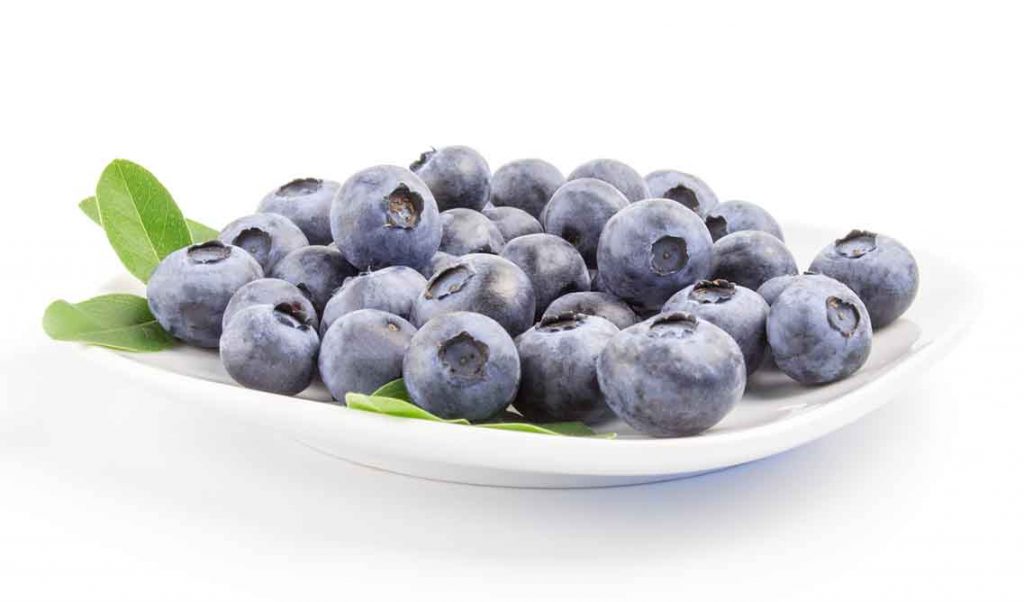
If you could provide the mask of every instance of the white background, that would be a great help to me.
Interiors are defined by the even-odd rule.
[[[0,8],[0,147],[3,220],[0,375],[0,600],[24,600],[435,599],[703,599],[872,600],[1010,599],[1019,596],[1024,399],[1021,392],[1022,162],[1021,20],[1009,3],[854,3],[705,3],[434,3],[214,4],[17,3]],[[336,177],[379,162],[406,164],[427,146],[448,144],[477,146],[495,167],[514,158],[541,155],[566,170],[592,157],[614,156],[644,171],[670,166],[702,175],[722,197],[755,200],[786,220],[875,229],[974,269],[984,303],[963,306],[977,321],[962,345],[892,404],[834,435],[778,457],[706,477],[651,486],[591,491],[505,490],[427,482],[351,466],[182,400],[154,394],[144,383],[95,372],[72,345],[47,341],[38,325],[44,306],[52,298],[84,299],[121,268],[99,231],[75,209],[110,158],[127,157],[153,169],[190,216],[215,225],[252,210],[263,193],[294,176]]]

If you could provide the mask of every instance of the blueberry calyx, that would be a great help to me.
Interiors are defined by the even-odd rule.
[[[274,317],[280,323],[286,326],[298,329],[306,329],[311,328],[312,320],[305,310],[297,303],[280,303],[274,307]]]
[[[845,337],[850,337],[856,330],[860,321],[860,315],[855,305],[837,297],[831,296],[826,301],[826,308],[827,318],[830,326]]]
[[[431,147],[431,149],[422,153],[418,159],[411,164],[410,163],[409,169],[414,172],[418,170],[428,163],[433,156],[437,151],[435,147]]]
[[[442,364],[452,376],[464,379],[475,379],[482,376],[484,367],[487,363],[489,355],[489,349],[487,345],[473,337],[468,333],[463,331],[439,344],[438,351],[438,356]]]
[[[712,238],[716,240],[726,235],[728,227],[727,221],[724,216],[714,215],[709,215],[705,220],[705,224],[712,236]]]
[[[583,314],[571,311],[565,311],[543,317],[540,322],[537,328],[538,332],[559,332],[571,330],[586,322],[587,316]]]
[[[212,240],[207,242],[195,245],[188,248],[187,253],[188,258],[191,262],[199,264],[210,264],[217,263],[226,259],[231,255],[231,248],[225,245],[220,240]]]
[[[269,255],[272,242],[269,233],[262,229],[257,227],[251,227],[242,230],[230,243],[241,248],[246,251],[256,259],[260,264],[266,264]]]
[[[683,338],[690,335],[696,330],[698,322],[697,317],[692,314],[685,312],[674,312],[661,315],[653,319],[648,330],[648,336],[655,337],[668,337]]]
[[[700,204],[695,193],[689,188],[681,184],[679,184],[665,191],[664,197],[679,203],[691,210],[697,212],[700,206]]]
[[[412,191],[404,184],[399,184],[386,198],[386,227],[396,227],[406,229],[412,229],[418,224],[423,207],[423,200],[420,195]]]
[[[666,235],[655,241],[651,246],[651,268],[654,273],[664,276],[677,272],[684,268],[688,261],[687,245],[685,239],[676,236]]]
[[[462,264],[455,264],[441,271],[432,278],[428,283],[424,294],[427,299],[441,299],[458,292],[463,289],[474,276],[474,272],[468,265]]]
[[[319,191],[323,183],[322,179],[314,178],[298,178],[282,186],[276,191],[277,196],[285,198],[292,198],[306,196]]]
[[[724,279],[717,279],[713,280],[702,280],[696,283],[687,297],[691,300],[703,304],[715,304],[725,302],[733,298],[736,293],[736,285]]]
[[[856,259],[865,255],[873,251],[877,248],[877,234],[868,231],[855,229],[844,237],[836,240],[835,245],[836,252],[844,257]]]

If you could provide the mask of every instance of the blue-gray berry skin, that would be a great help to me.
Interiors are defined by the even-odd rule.
[[[598,424],[615,416],[605,402],[597,380],[597,361],[606,344],[620,331],[613,323],[596,316],[568,312],[547,317],[515,339],[521,365],[521,382],[514,406],[526,419],[535,422],[579,421],[589,424]]]
[[[413,337],[403,362],[402,375],[412,402],[429,412],[446,419],[483,420],[492,417],[507,407],[515,397],[520,380],[520,360],[513,340],[501,325],[486,316],[470,312],[454,312],[438,316],[421,327]]]
[[[346,392],[369,394],[385,384],[402,376],[403,358],[416,330],[409,322],[399,316],[375,309],[362,309],[347,314],[334,321],[324,334],[321,343],[319,359],[319,371],[321,378],[335,400],[344,402]]]
[[[428,279],[442,269],[455,262],[458,261],[459,257],[442,251],[438,251],[433,256],[428,264],[419,269],[421,275]]]
[[[715,242],[713,249],[713,264],[711,268],[711,274],[714,279],[724,279],[755,291],[767,281],[778,276],[798,274],[798,270],[796,262],[792,254],[781,240],[770,234],[761,231],[747,230],[727,235]]]
[[[777,221],[765,210],[756,204],[744,201],[734,200],[719,204],[706,215],[705,222],[715,241],[727,235],[735,232],[753,230],[765,232],[774,236],[784,242],[783,232]]]
[[[440,250],[449,254],[459,256],[471,253],[482,253],[499,254],[504,246],[505,241],[497,225],[482,213],[474,210],[462,208],[446,210],[440,214],[440,221],[442,228],[442,236],[440,244]]]
[[[870,354],[872,334],[872,324],[866,308],[854,292],[840,282],[822,277],[813,278],[801,277],[783,291],[771,306],[767,322],[767,336],[775,364],[790,377],[803,384],[824,384],[845,378],[863,366]]]
[[[568,177],[570,181],[582,178],[595,178],[609,183],[621,192],[631,203],[651,197],[647,184],[636,170],[624,163],[611,159],[595,159],[581,165],[572,171]]]
[[[263,271],[258,262],[248,253],[239,248],[215,240],[177,250],[165,257],[152,273],[147,284],[147,297],[150,310],[163,328],[178,339],[196,346],[214,348],[218,346],[223,327],[223,314],[235,292],[244,285],[263,276]]]
[[[589,272],[583,259],[576,249],[562,238],[549,234],[532,234],[515,239],[507,244],[500,255],[520,267],[532,282],[536,304],[536,318],[540,317],[551,302],[566,293],[590,290]]]
[[[535,217],[539,217],[541,212],[556,190],[566,182],[565,178],[556,167],[545,161],[537,159],[525,159],[511,162],[499,168],[493,175],[491,182],[491,201],[495,207],[511,207],[520,209]]]
[[[758,369],[764,360],[767,348],[766,327],[769,305],[761,296],[751,290],[724,280],[709,281],[703,280],[692,285],[671,296],[662,309],[663,314],[680,311],[690,313],[721,328],[737,342],[743,355],[748,376]]]
[[[430,189],[441,211],[456,208],[465,208],[481,211],[489,200],[491,192],[491,173],[486,160],[476,151],[466,146],[451,146],[424,152],[419,159],[410,165],[410,169],[417,174]]]
[[[254,257],[261,266],[265,273],[269,272],[277,262],[291,251],[309,245],[306,235],[289,219],[281,215],[272,213],[258,213],[237,219],[227,225],[216,238],[224,243],[240,247]]]
[[[466,311],[479,313],[494,319],[514,337],[532,326],[536,310],[535,293],[529,277],[515,264],[499,256],[486,254],[471,254],[462,257],[429,279],[425,288],[414,304],[411,320],[419,328],[436,316],[457,311]]]
[[[587,292],[574,292],[561,296],[549,304],[544,314],[545,318],[564,313],[577,313],[601,317],[611,322],[619,329],[624,329],[636,323],[638,319],[635,313],[630,306],[613,295],[608,293],[595,291]]]
[[[556,191],[542,213],[541,220],[545,232],[562,237],[576,247],[589,267],[596,267],[596,257],[598,242],[604,226],[612,216],[629,205],[629,201],[618,189],[604,181],[593,178],[580,178],[568,182]]]
[[[308,292],[311,301],[318,314],[322,313],[326,304],[335,291],[342,285],[347,278],[358,274],[357,270],[347,261],[340,251],[326,246],[313,245],[301,248],[290,253],[277,263],[271,272],[270,277],[285,280]]]
[[[745,365],[741,351],[732,337],[711,323],[683,311],[657,315],[619,333],[607,344],[598,361],[598,376],[600,387],[613,411],[628,424],[639,431],[654,437],[671,437],[695,435],[717,424],[738,402],[746,385]]]
[[[690,174],[674,170],[658,170],[648,174],[645,178],[651,198],[665,198],[676,201],[699,215],[703,218],[719,204],[718,198],[709,186],[701,179]]]
[[[540,223],[535,217],[520,209],[508,206],[485,208],[482,213],[496,225],[506,243],[516,238],[530,234],[543,233],[543,228]]]
[[[396,315],[406,320],[410,317],[415,300],[423,291],[426,285],[426,279],[414,269],[404,266],[393,266],[376,271],[364,273],[346,280],[342,286],[334,294],[324,308],[320,330],[322,336],[333,322],[345,315],[363,309],[375,309]]]
[[[785,275],[776,277],[768,280],[757,289],[757,293],[771,306],[781,293],[793,283],[803,279],[821,279],[834,280],[826,276],[807,271],[802,274],[796,275]]]
[[[893,238],[855,229],[844,237],[835,241],[819,253],[810,266],[812,270],[831,277],[844,283],[860,297],[870,314],[872,325],[875,329],[882,328],[896,320],[910,307],[916,295],[919,284],[919,270],[915,259],[908,249]]]
[[[598,267],[605,287],[611,292],[632,305],[648,309],[658,309],[675,292],[699,280],[707,277],[712,264],[712,243],[710,235],[699,216],[674,201],[663,199],[648,199],[631,204],[609,220],[600,237],[597,256]]]
[[[255,305],[239,311],[226,327],[220,341],[220,355],[223,366],[234,380],[245,387],[275,393],[295,395],[307,387],[315,376],[319,339],[307,313],[288,304],[276,305]]]
[[[438,207],[431,192],[421,179],[404,167],[381,165],[362,170],[347,180],[333,201],[330,214],[333,240],[348,261],[360,270],[375,269],[396,265],[403,265],[418,268],[426,264],[438,249],[441,241],[441,224]]]
[[[276,189],[264,197],[259,206],[259,212],[279,214],[288,218],[303,231],[311,245],[325,245],[332,242],[330,219],[331,203],[340,186],[338,182],[314,178],[304,178],[294,180]]]
[[[273,278],[263,278],[249,282],[238,289],[231,298],[224,312],[222,322],[224,329],[238,312],[256,305],[268,305],[272,306],[287,305],[295,309],[303,311],[309,318],[315,331],[318,327],[318,321],[315,309],[307,294],[298,287],[284,280]]]

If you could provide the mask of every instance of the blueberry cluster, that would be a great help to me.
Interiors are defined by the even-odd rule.
[[[477,151],[455,146],[426,152],[408,168],[386,165],[364,169],[342,183],[310,178],[295,180],[266,195],[257,213],[233,221],[213,241],[182,249],[164,258],[147,285],[151,310],[165,330],[187,343],[219,349],[224,368],[240,385],[271,392],[296,395],[319,376],[338,402],[349,392],[366,393],[401,377],[414,403],[441,417],[487,420],[513,407],[528,420],[601,422],[617,416],[641,432],[658,437],[695,435],[717,424],[741,398],[750,375],[760,368],[778,369],[802,384],[818,385],[847,377],[866,363],[874,331],[891,323],[909,307],[918,289],[918,266],[908,250],[892,238],[858,229],[826,246],[802,275],[775,219],[761,207],[744,201],[720,202],[709,186],[695,176],[672,170],[657,170],[645,178],[621,162],[603,159],[585,163],[565,177],[554,165],[536,159],[511,162],[493,173]]]

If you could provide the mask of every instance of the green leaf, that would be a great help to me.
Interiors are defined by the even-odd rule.
[[[447,420],[440,418],[413,404],[403,400],[379,396],[371,396],[355,393],[346,393],[345,398],[346,403],[349,408],[394,416],[455,424],[469,425],[469,421],[462,419]]]
[[[153,270],[165,256],[192,243],[191,234],[180,210],[162,184],[149,172],[140,166],[125,160],[118,159],[111,162],[103,172],[97,185],[96,196],[100,222],[113,248],[129,272],[145,282]]]
[[[146,298],[124,294],[110,294],[97,297],[75,304],[62,300],[55,301],[46,308],[43,319],[43,328],[50,337],[57,340],[74,341],[128,351],[149,352],[170,348],[175,344],[173,337],[161,328],[149,310]]]
[[[404,380],[400,378],[389,382],[372,393],[373,397],[387,397],[404,401],[411,402],[409,394],[404,384]]]
[[[500,430],[505,430],[557,436],[579,436],[611,439],[616,437],[615,433],[600,434],[596,433],[584,424],[572,422],[541,424],[502,422],[496,423],[479,424],[475,426]]]
[[[219,235],[219,231],[194,220],[186,219],[186,223],[190,233],[192,243],[196,244],[209,241],[214,239]],[[79,203],[79,209],[97,225],[101,225],[100,220],[97,203],[95,197],[88,197]]]

